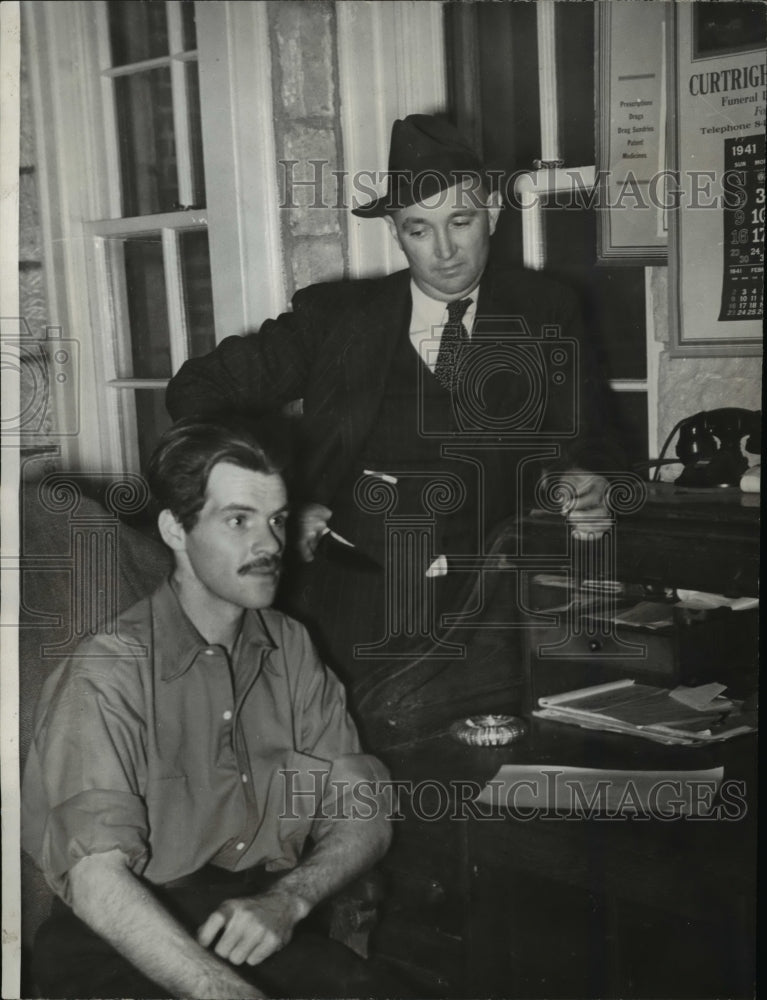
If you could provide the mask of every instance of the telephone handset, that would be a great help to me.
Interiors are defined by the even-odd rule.
[[[677,485],[687,487],[737,486],[749,463],[741,447],[741,440],[746,437],[745,450],[756,455],[761,451],[761,411],[753,411],[737,408],[723,408],[710,411],[702,411],[680,422],[676,453],[680,461],[684,463],[684,469],[676,481]]]

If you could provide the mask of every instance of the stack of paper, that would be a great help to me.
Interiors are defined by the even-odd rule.
[[[530,810],[560,813],[569,816],[589,816],[596,813],[623,816],[639,813],[651,813],[667,819],[680,815],[706,816],[710,814],[723,777],[723,767],[694,770],[612,770],[544,764],[504,764],[477,796],[475,802],[498,809],[524,810],[529,815]]]
[[[537,717],[557,720],[591,729],[627,733],[666,744],[697,745],[724,740],[740,734],[756,731],[756,717],[742,713],[740,703],[722,697],[723,685],[709,684],[694,688],[663,689],[626,679],[605,684],[540,698],[540,708],[533,713]]]

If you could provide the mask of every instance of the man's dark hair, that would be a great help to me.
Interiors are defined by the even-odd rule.
[[[163,433],[148,463],[146,477],[151,492],[160,509],[169,509],[187,532],[193,528],[204,504],[209,475],[216,464],[225,462],[263,474],[279,474],[286,478],[289,452],[287,427],[283,421],[276,419],[251,421],[235,416],[226,415],[214,418],[182,418]]]

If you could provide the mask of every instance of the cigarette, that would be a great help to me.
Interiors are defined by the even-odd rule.
[[[384,473],[368,469],[364,469],[363,474],[379,479],[390,484],[395,485],[398,483],[397,477]]]
[[[332,539],[339,543],[351,548],[355,548],[354,544],[328,527],[326,526],[322,532],[322,536],[329,534]]]

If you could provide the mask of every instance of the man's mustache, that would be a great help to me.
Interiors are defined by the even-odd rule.
[[[277,556],[263,556],[255,559],[243,565],[238,570],[238,575],[246,575],[252,572],[265,573],[263,574],[271,573],[275,574],[280,571],[282,563],[281,557]]]

